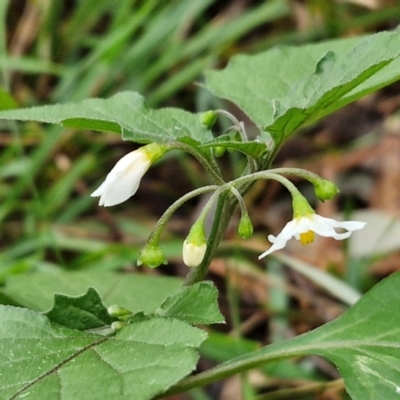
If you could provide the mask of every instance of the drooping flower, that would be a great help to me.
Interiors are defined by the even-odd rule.
[[[294,217],[292,221],[288,222],[281,232],[277,236],[269,235],[268,239],[273,245],[266,251],[257,258],[261,259],[275,251],[284,248],[287,242],[294,237],[303,244],[308,244],[314,241],[315,233],[324,237],[332,237],[337,240],[342,240],[350,237],[353,231],[361,229],[365,226],[366,222],[354,221],[344,221],[340,222],[333,219],[327,218],[317,215],[309,205],[305,198],[300,195],[293,199],[294,213]],[[336,228],[347,230],[345,232],[337,233]]]
[[[142,178],[152,164],[162,156],[166,152],[168,147],[154,143],[152,143],[129,153],[120,159],[109,173],[101,186],[90,195],[93,197],[100,197],[99,205],[107,207],[116,205],[125,201],[136,193]]]
[[[191,267],[196,267],[200,265],[204,258],[206,252],[207,246],[203,219],[199,219],[192,227],[186,239],[183,244],[182,255],[183,260],[186,266]]]

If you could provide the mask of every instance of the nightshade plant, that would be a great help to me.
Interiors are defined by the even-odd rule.
[[[394,274],[375,287],[338,319],[310,332],[290,340],[273,344],[230,360],[204,372],[187,377],[197,366],[199,345],[207,338],[205,331],[195,326],[224,322],[216,303],[218,293],[213,284],[204,280],[209,265],[216,252],[232,214],[238,205],[242,214],[237,231],[244,240],[252,236],[253,228],[243,198],[252,183],[260,179],[276,180],[291,193],[294,217],[277,237],[268,236],[272,245],[259,258],[281,248],[293,237],[305,244],[313,241],[314,233],[343,240],[364,226],[363,222],[351,221],[340,222],[318,216],[288,177],[295,176],[308,180],[314,187],[317,198],[322,201],[332,199],[338,191],[335,184],[305,170],[294,168],[270,168],[273,160],[283,143],[300,128],[400,78],[400,32],[392,31],[361,38],[353,38],[297,47],[278,47],[254,56],[235,56],[224,70],[207,72],[204,86],[217,96],[229,100],[242,109],[260,130],[256,138],[249,138],[244,124],[225,110],[213,110],[200,114],[194,114],[178,109],[149,110],[138,93],[124,92],[107,99],[90,99],[74,103],[0,112],[0,119],[31,120],[77,128],[120,133],[123,139],[144,145],[120,160],[92,195],[99,198],[99,206],[112,206],[126,200],[138,190],[141,178],[152,164],[171,149],[184,151],[197,159],[209,174],[210,184],[188,193],[171,205],[160,218],[138,257],[138,264],[155,268],[168,262],[162,250],[162,233],[174,212],[188,200],[209,192],[211,197],[183,242],[182,257],[189,270],[184,285],[163,278],[135,276],[118,283],[120,295],[114,298],[116,305],[104,306],[100,295],[106,291],[107,277],[102,274],[102,283],[85,283],[81,273],[71,273],[78,286],[87,288],[77,297],[57,293],[52,308],[44,314],[24,308],[1,306],[0,344],[2,359],[0,370],[0,391],[2,399],[84,398],[89,399],[148,399],[181,392],[269,363],[287,358],[315,354],[328,358],[336,365],[343,378],[347,393],[354,399],[398,399],[400,391],[400,347],[399,274]],[[215,155],[226,150],[241,152],[248,162],[241,175],[226,182]],[[221,134],[215,130],[217,118],[228,118],[233,126]],[[216,204],[211,230],[207,233],[203,222]],[[344,228],[345,232],[337,233],[335,228]],[[67,280],[67,272],[58,274]],[[30,284],[35,288],[35,277]]]

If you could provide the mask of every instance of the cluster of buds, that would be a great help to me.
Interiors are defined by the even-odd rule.
[[[274,251],[284,248],[289,240],[294,237],[303,244],[313,243],[315,234],[340,240],[348,238],[353,231],[363,228],[366,223],[357,221],[348,221],[340,222],[317,215],[308,202],[300,193],[295,186],[275,170],[259,172],[261,178],[276,179],[287,187],[292,194],[293,218],[277,236],[269,235],[268,240],[273,244],[270,248],[258,257],[261,259]],[[100,197],[99,206],[111,206],[122,203],[136,193],[142,178],[151,165],[161,157],[169,150],[169,146],[152,143],[128,154],[118,161],[99,188],[93,192],[91,196]],[[212,198],[191,229],[183,244],[182,254],[183,262],[189,267],[198,267],[204,259],[207,249],[207,238],[204,226],[205,219],[212,203]],[[160,234],[152,235],[138,257],[138,265],[145,265],[154,268],[168,262],[158,242]],[[292,169],[292,172],[309,180],[313,185],[317,198],[322,201],[332,199],[339,191],[335,183],[305,171]],[[238,228],[239,235],[244,239],[250,238],[253,233],[253,227],[242,197],[232,183],[226,187],[237,197],[241,210],[241,217]],[[213,113],[204,115],[204,123],[212,126],[215,122],[216,117]],[[337,233],[336,229],[342,229],[346,232]],[[281,169],[280,173],[287,172]]]

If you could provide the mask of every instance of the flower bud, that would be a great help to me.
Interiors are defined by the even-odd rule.
[[[207,247],[206,243],[200,244],[201,245],[185,240],[183,244],[183,250],[182,254],[183,256],[183,260],[186,266],[191,267],[197,267],[203,260]]]
[[[126,325],[126,323],[122,321],[114,321],[113,323],[112,321],[111,327],[112,331],[117,332],[124,328]]]
[[[137,265],[139,266],[143,264],[151,268],[156,268],[163,264],[168,264],[168,262],[163,251],[158,244],[147,243],[142,249],[140,253],[138,258]]]
[[[217,147],[213,147],[213,153],[215,157],[220,157],[226,153],[226,147],[220,146],[215,146]]]
[[[317,197],[317,198],[323,202],[326,200],[328,200],[332,199],[335,195],[339,193],[340,191],[336,184],[333,182],[329,180],[324,179],[320,179],[312,182],[314,186],[314,190]]]
[[[123,307],[116,305],[112,305],[107,308],[108,315],[118,318],[125,317],[131,315],[132,313],[131,311]]]
[[[215,111],[210,110],[201,114],[200,118],[202,125],[203,125],[208,128],[212,128],[215,123],[217,119],[218,115]]]
[[[206,239],[203,223],[203,220],[198,220],[192,227],[188,236],[184,242],[183,247],[182,254],[184,263],[189,267],[197,267],[202,262],[207,248]]]
[[[238,232],[241,238],[246,240],[250,238],[252,238],[251,237],[253,233],[253,226],[250,218],[248,214],[246,213],[242,215],[239,224],[238,228]]]

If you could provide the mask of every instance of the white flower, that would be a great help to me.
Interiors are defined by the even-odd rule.
[[[183,260],[186,266],[191,267],[197,267],[203,260],[206,250],[207,246],[205,242],[199,244],[185,240],[183,244],[183,249],[182,254]]]
[[[105,180],[100,186],[100,187],[91,194],[92,197],[100,197],[99,204],[101,206],[113,206],[122,203],[135,194],[138,189],[141,180],[143,176],[147,171],[152,163],[152,159],[149,153],[141,148],[129,153],[119,160],[107,176]]]
[[[260,259],[268,255],[274,251],[284,248],[288,240],[294,237],[303,244],[311,243],[314,239],[314,232],[321,236],[328,237],[332,237],[337,240],[342,240],[348,238],[353,231],[361,229],[365,226],[366,222],[352,221],[345,221],[341,222],[320,216],[314,213],[308,213],[305,215],[299,215],[296,217],[285,226],[278,236],[269,235],[268,239],[273,245],[265,252],[258,257]],[[339,233],[335,232],[335,228],[341,228],[347,230],[347,232]]]

